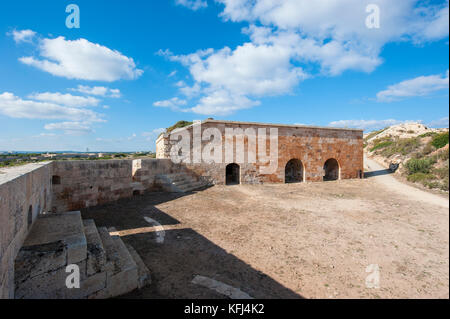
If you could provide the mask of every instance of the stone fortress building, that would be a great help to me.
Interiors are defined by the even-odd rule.
[[[83,220],[80,210],[134,196],[150,191],[187,192],[213,184],[262,183],[298,182],[361,178],[363,173],[363,135],[362,130],[206,120],[162,135],[156,141],[157,159],[115,160],[59,161],[30,164],[0,171],[0,298],[107,298],[120,295],[150,283],[149,271],[133,247],[125,245],[115,233],[115,229],[96,226],[93,220]],[[77,264],[81,273],[81,290],[66,289],[66,266]],[[214,139],[216,148],[212,153],[211,143]],[[177,156],[182,159],[179,163],[173,160]],[[182,136],[184,145],[179,145]],[[213,152],[215,161],[210,160]]]
[[[363,130],[293,125],[223,121],[209,119],[204,121],[160,135],[156,142],[156,152],[157,158],[171,158],[171,149],[179,144],[180,137],[189,135],[188,152],[184,162],[187,167],[213,184],[241,183],[248,184],[298,182],[362,178],[363,170]],[[211,129],[216,129],[222,139],[221,148],[219,156],[220,160],[213,163],[203,160],[195,162],[195,152],[204,154],[204,150],[211,141]],[[261,131],[267,135],[265,150],[261,151],[267,155],[275,148],[276,158],[274,162],[276,166],[269,172],[261,172],[260,167],[269,164],[262,164],[259,160],[261,144],[258,139]],[[276,136],[269,137],[269,132],[276,131]],[[195,134],[199,142],[195,145]],[[198,125],[198,132],[195,132],[195,125]],[[239,161],[239,153],[243,153]],[[230,145],[227,150],[227,140]],[[232,154],[227,156],[227,151]]]

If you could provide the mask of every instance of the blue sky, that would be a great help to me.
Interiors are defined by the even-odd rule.
[[[449,88],[448,1],[378,0],[315,1],[299,0],[268,1],[228,0],[109,1],[18,1],[3,2],[0,14],[0,151],[90,150],[95,151],[154,151],[154,140],[161,130],[179,120],[214,119],[364,128],[370,130],[405,121],[420,121],[426,125],[448,127]],[[80,12],[80,28],[66,28],[66,6],[72,3],[78,5]],[[376,4],[379,9],[379,27],[368,28],[365,21],[374,11],[366,12],[367,4]]]

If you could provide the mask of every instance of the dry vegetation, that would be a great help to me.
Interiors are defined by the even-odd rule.
[[[404,124],[400,126],[396,126],[373,132],[369,134],[365,137],[365,150],[369,156],[385,164],[396,163],[401,165],[398,174],[404,177],[410,182],[419,183],[424,186],[433,189],[439,189],[445,191],[449,191],[449,134],[448,129],[444,130],[435,130],[427,128],[420,124]]]

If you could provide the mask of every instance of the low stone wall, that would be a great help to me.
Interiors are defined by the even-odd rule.
[[[54,175],[53,194],[53,212],[61,212],[78,210],[88,207],[103,204],[132,196],[147,191],[156,191],[160,190],[160,186],[156,181],[156,176],[160,174],[168,174],[177,172],[187,169],[181,166],[173,164],[169,159],[139,159],[137,160],[107,160],[85,161],[66,161],[54,162],[53,175]]]
[[[14,261],[28,234],[37,216],[44,212],[63,213],[115,201],[121,198],[126,198],[147,191],[162,191],[157,175],[185,172],[191,174],[185,166],[175,164],[167,159],[143,159],[141,160],[105,160],[83,161],[62,161],[32,164],[0,170],[0,298],[14,298]]]
[[[49,211],[52,206],[51,202],[52,194],[51,176],[52,176],[52,163],[40,163],[0,170],[0,298],[14,298],[14,261],[38,214]]]

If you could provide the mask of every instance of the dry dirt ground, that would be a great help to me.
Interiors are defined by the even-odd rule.
[[[128,294],[124,298],[224,298],[224,296],[210,289],[191,283],[196,275],[205,276],[239,289],[255,298],[449,298],[449,215],[448,208],[409,196],[385,186],[377,177],[384,174],[373,174],[371,178],[335,182],[264,185],[215,186],[202,191],[186,194],[150,193],[104,206],[83,210],[83,218],[94,218],[98,226],[115,226],[124,240],[135,248],[152,273],[152,285]],[[366,288],[366,277],[375,274],[366,272],[366,267],[373,264],[379,267],[379,288]],[[159,222],[163,228],[154,224],[151,220]]]

